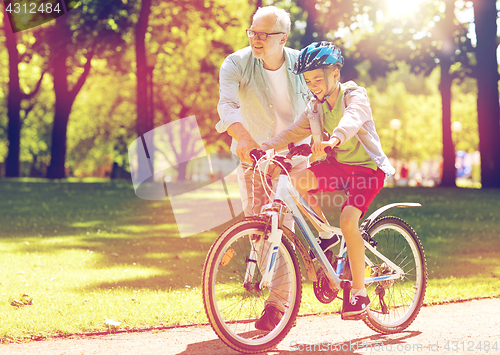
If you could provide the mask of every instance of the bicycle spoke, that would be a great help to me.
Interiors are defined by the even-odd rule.
[[[374,307],[365,323],[373,329],[383,333],[388,333],[400,331],[408,326],[417,315],[422,304],[426,282],[426,270],[425,261],[418,239],[411,228],[406,225],[404,221],[394,217],[382,217],[374,223],[369,232],[372,238],[378,242],[377,250],[403,271],[401,278],[377,282],[367,285],[367,291],[376,297],[382,297],[387,307],[385,313],[381,303]],[[374,264],[375,276],[381,276],[391,274],[394,270],[385,262],[371,253],[368,257]],[[378,291],[374,292],[376,287]]]
[[[280,244],[275,262],[275,275],[270,286],[260,290],[259,285],[262,278],[261,270],[264,270],[267,264],[267,257],[271,255],[269,243],[264,240],[266,223],[260,220],[250,222],[246,221],[240,222],[241,228],[235,227],[219,237],[222,241],[218,248],[213,248],[206,261],[203,281],[204,303],[210,323],[216,332],[227,345],[239,350],[263,351],[279,341],[288,333],[297,315],[301,296],[301,283],[300,268],[297,258],[289,244]],[[282,304],[285,310],[282,320],[272,332],[265,332],[255,329],[255,321],[259,319],[266,303],[270,299]],[[255,251],[252,257],[257,259],[255,267],[249,267],[248,260],[251,250]],[[248,272],[252,272],[251,279],[246,278]],[[245,280],[251,283],[245,285]]]

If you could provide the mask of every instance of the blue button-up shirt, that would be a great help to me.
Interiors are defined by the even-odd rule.
[[[254,140],[260,144],[272,138],[276,125],[276,117],[273,99],[263,67],[263,61],[254,57],[250,47],[246,47],[228,56],[221,66],[219,81],[220,85],[220,99],[218,105],[220,120],[216,125],[217,131],[221,133],[226,131],[231,124],[238,122],[242,123]],[[303,75],[293,75],[292,70],[299,51],[284,47],[285,63],[287,69],[288,89],[290,96],[294,121],[298,119],[306,107],[311,95],[304,80]],[[233,139],[231,150],[234,154],[237,142]]]

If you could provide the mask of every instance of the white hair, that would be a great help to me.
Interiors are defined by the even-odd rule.
[[[259,7],[253,16],[253,20],[260,16],[272,14],[276,17],[276,23],[273,30],[277,31],[281,31],[289,34],[291,27],[291,22],[290,15],[287,11],[278,8],[274,6],[267,6],[263,7]]]

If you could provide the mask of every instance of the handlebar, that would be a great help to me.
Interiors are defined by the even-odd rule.
[[[311,145],[307,144],[302,144],[297,146],[293,143],[289,143],[288,148],[289,152],[286,156],[286,159],[290,159],[295,156],[308,156],[312,154]],[[257,161],[267,154],[263,151],[255,148],[250,151],[250,157],[253,158],[253,165],[255,165]],[[330,156],[334,149],[328,146],[324,150],[327,155]]]
[[[288,146],[289,151],[287,155],[286,156],[287,159],[290,159],[295,156],[308,156],[313,153],[312,152],[311,147],[309,144],[302,144],[298,146],[297,146],[293,143],[289,143]],[[250,153],[250,157],[254,159],[254,162],[266,155],[266,153],[259,149],[255,148],[253,149],[252,149]]]
[[[281,173],[284,174],[284,170],[289,172],[292,168],[292,164],[288,160],[295,156],[308,156],[312,153],[311,146],[307,144],[302,144],[296,147],[294,143],[290,143],[288,146],[289,150],[288,154],[286,156],[280,155],[276,155],[272,158],[280,164],[282,169],[283,169]],[[266,155],[266,153],[259,149],[251,149],[250,156],[253,160],[253,167],[255,168],[256,164],[262,157]]]

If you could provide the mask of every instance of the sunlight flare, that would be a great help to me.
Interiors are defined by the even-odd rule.
[[[419,6],[422,2],[422,0],[387,0],[389,11],[390,14],[397,17],[404,16],[409,16],[419,11],[421,6]]]

